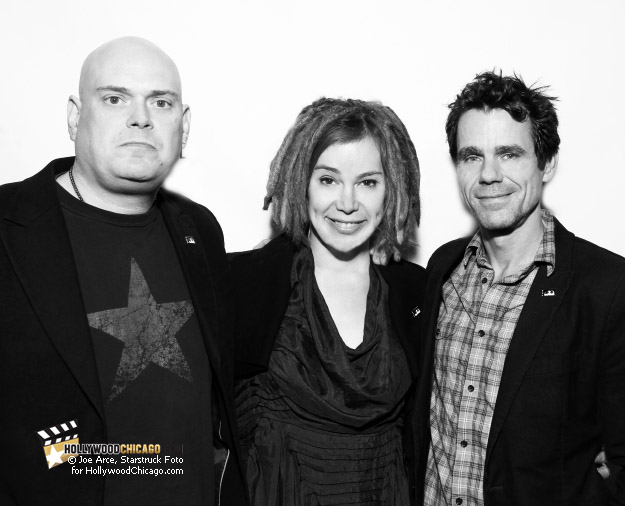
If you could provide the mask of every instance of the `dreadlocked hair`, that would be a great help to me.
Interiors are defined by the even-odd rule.
[[[366,102],[362,100],[321,98],[303,109],[298,116],[294,125],[287,134],[271,164],[264,209],[272,202],[272,219],[278,230],[288,235],[297,246],[307,235],[310,223],[308,211],[308,188],[313,169],[323,151],[333,144],[355,142],[371,136],[379,150],[385,177],[385,193],[384,215],[370,243],[379,251],[389,253],[413,239],[420,217],[420,206],[419,191],[420,177],[419,164],[415,148],[404,125],[392,109],[377,102]]]
[[[488,111],[494,109],[502,109],[509,113],[514,120],[522,122],[529,118],[531,124],[534,149],[541,171],[547,162],[557,154],[559,148],[560,140],[558,133],[558,119],[554,103],[558,98],[546,95],[547,87],[527,86],[519,75],[503,76],[501,72],[489,71],[476,75],[475,79],[466,85],[454,102],[449,105],[450,110],[446,124],[446,130],[450,154],[455,164],[457,160],[457,141],[458,125],[462,114],[472,109]]]

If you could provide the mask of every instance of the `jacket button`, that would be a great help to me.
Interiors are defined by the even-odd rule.
[[[478,333],[479,336],[482,337],[486,334],[485,333],[483,330],[479,330]]]
[[[463,501],[461,498],[457,498],[455,502],[457,506],[458,505],[460,505],[464,502]]]
[[[469,385],[467,388],[469,392],[473,392],[474,391],[474,387],[473,385]]]
[[[464,440],[460,443],[463,448],[466,448],[468,444],[466,440]]]

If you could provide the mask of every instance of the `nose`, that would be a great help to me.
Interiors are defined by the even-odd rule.
[[[141,129],[148,128],[152,128],[153,124],[150,113],[149,109],[144,101],[137,101],[133,106],[131,110],[130,114],[127,120],[127,127],[136,127]]]
[[[350,214],[358,210],[359,206],[358,201],[356,197],[356,193],[353,187],[348,185],[341,186],[341,191],[336,202],[336,206],[338,210],[344,212],[342,213]]]
[[[480,172],[480,183],[485,184],[489,184],[501,182],[503,179],[499,162],[498,158],[485,158]]]

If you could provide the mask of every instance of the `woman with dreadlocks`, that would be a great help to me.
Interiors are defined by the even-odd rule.
[[[411,468],[413,461],[408,399],[417,370],[418,325],[425,271],[420,267],[402,260],[385,267],[373,265],[369,256],[372,248],[391,256],[413,238],[419,218],[419,167],[415,149],[402,122],[391,109],[380,103],[322,98],[303,109],[271,164],[265,208],[272,204],[274,225],[283,233],[261,249],[232,255],[231,260],[241,315],[237,319],[237,375],[236,400],[239,431],[251,502],[255,506],[349,504],[409,505]]]

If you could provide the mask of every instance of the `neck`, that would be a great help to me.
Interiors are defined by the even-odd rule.
[[[101,209],[120,214],[142,214],[147,212],[151,207],[155,199],[158,188],[152,192],[139,194],[126,194],[114,192],[101,188],[95,191],[87,178],[83,177],[82,172],[74,166],[72,168],[73,184],[70,178],[69,172],[63,174],[57,178],[57,182],[67,191],[76,198],[83,201],[88,204]]]
[[[352,272],[368,272],[370,261],[368,242],[356,251],[345,254],[338,254],[329,249],[313,234],[310,235],[310,245],[313,256],[316,272],[323,271],[332,271],[338,274],[346,273],[345,269],[347,268]]]
[[[518,227],[512,230],[496,231],[480,229],[481,236],[488,259],[495,272],[495,279],[499,279],[517,272],[532,262],[542,239],[544,229],[541,217],[541,207],[537,206],[530,216]]]

